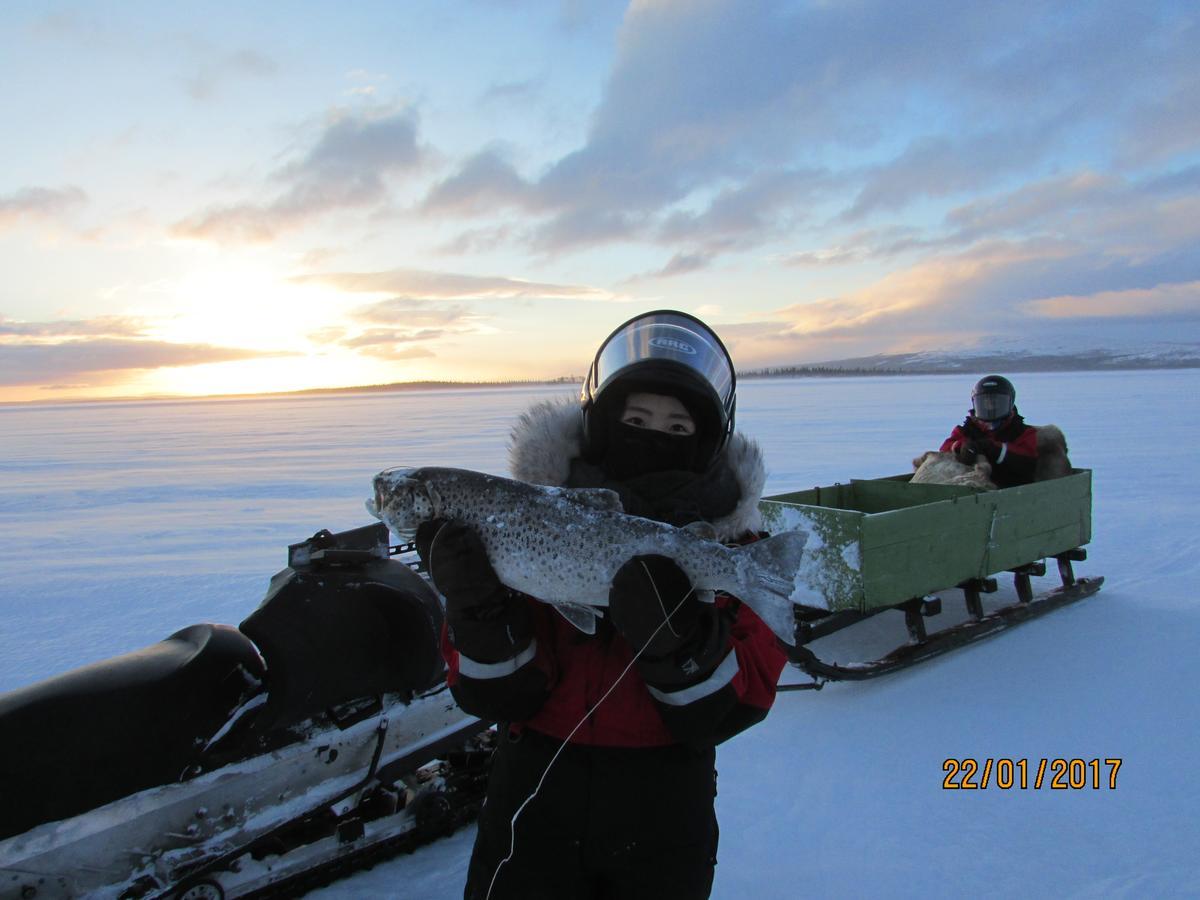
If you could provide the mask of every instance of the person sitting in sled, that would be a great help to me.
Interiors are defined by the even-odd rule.
[[[1000,375],[988,375],[974,385],[971,396],[972,408],[963,423],[956,426],[940,448],[940,452],[952,452],[961,463],[972,467],[982,458],[991,464],[990,480],[1000,488],[1032,483],[1037,473],[1039,451],[1038,428],[1026,425],[1015,404],[1016,389],[1009,380]]]
[[[451,692],[464,711],[501,723],[464,894],[465,898],[705,898],[711,891],[717,847],[715,745],[765,718],[786,658],[771,631],[750,609],[728,595],[703,603],[680,568],[666,556],[635,556],[615,574],[608,613],[592,636],[581,633],[551,607],[503,587],[492,569],[477,535],[462,523],[434,521],[418,531],[418,550],[447,605],[443,647]],[[615,490],[626,512],[679,526],[707,521],[722,542],[750,542],[760,537],[757,506],[766,476],[758,445],[734,431],[735,373],[724,344],[702,321],[682,312],[658,311],[637,316],[617,328],[599,347],[578,402],[540,402],[523,414],[513,429],[509,460],[514,478],[537,484]]]

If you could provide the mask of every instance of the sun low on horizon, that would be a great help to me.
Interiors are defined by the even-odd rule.
[[[1194,4],[1101,2],[1064,10],[1016,9],[1007,4],[774,3],[544,0],[498,4],[461,1],[413,8],[373,2],[346,9],[217,3],[201,9],[50,2],[11,9],[0,27],[0,110],[8,124],[0,162],[0,402],[262,393],[401,382],[541,380],[583,375],[599,342],[623,320],[648,309],[675,308],[704,317],[724,338],[739,368],[805,364],[883,354],[998,347],[1038,352],[1200,351],[1200,76]]]
[[[364,322],[354,312],[371,298],[355,295],[350,301],[338,291],[318,285],[296,284],[291,278],[266,271],[242,268],[198,271],[171,288],[155,306],[120,314],[121,350],[130,367],[119,369],[119,377],[86,382],[0,389],[0,400],[32,401],[58,399],[148,398],[259,394],[425,381],[508,381],[567,377],[585,369],[591,358],[573,360],[539,351],[529,345],[546,341],[557,329],[540,327],[536,333],[507,334],[505,356],[488,347],[502,326],[469,320],[436,343],[440,354],[422,345],[424,327],[381,328]],[[71,349],[77,338],[57,336],[36,346]],[[132,367],[140,352],[147,353],[146,366]],[[557,338],[570,342],[569,328]]]

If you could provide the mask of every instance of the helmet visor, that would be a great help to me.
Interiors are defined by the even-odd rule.
[[[977,418],[987,421],[993,421],[1005,418],[1012,412],[1013,404],[1011,396],[1006,393],[980,393],[973,396],[974,413]]]
[[[666,311],[640,316],[617,329],[602,346],[595,360],[589,382],[584,389],[596,398],[614,378],[646,363],[662,363],[684,368],[712,389],[726,420],[732,415],[735,383],[735,375],[731,360],[719,338],[701,322],[683,314]]]

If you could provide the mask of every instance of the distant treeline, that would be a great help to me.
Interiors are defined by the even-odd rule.
[[[1013,360],[982,358],[967,365],[886,367],[882,366],[801,365],[768,367],[737,372],[738,379],[801,377],[956,375],[986,371],[1027,372],[1132,370],[1151,369],[1200,368],[1200,360],[1156,361],[1120,361],[1108,359],[1091,361],[1085,365],[1079,360],[1044,358]],[[502,379],[466,381],[430,380],[335,388],[317,388],[285,393],[293,395],[313,395],[447,389],[471,389],[549,385],[578,385],[585,379],[579,375],[566,375],[547,379]]]
[[[1160,360],[1123,360],[1107,358],[1092,360],[1041,358],[1018,360],[984,357],[954,365],[893,367],[824,365],[770,367],[737,373],[740,379],[767,377],[808,377],[892,375],[899,376],[924,375],[961,375],[965,373],[998,372],[1079,372],[1122,371],[1200,368],[1200,359]]]
[[[1200,368],[1200,359],[1154,360],[1075,359],[1046,357],[1020,360],[984,357],[957,365],[918,367],[815,365],[779,366],[737,372],[738,379],[869,376],[961,375],[988,372],[1051,372],[1074,371],[1081,372]],[[206,397],[167,395],[132,397],[84,398],[30,401],[0,401],[0,406],[19,406],[40,404],[202,400],[207,399],[234,399],[374,393],[448,389],[473,389],[557,385],[570,386],[582,384],[584,378],[578,375],[567,375],[553,378],[508,380],[502,379],[468,381],[430,380],[331,388],[319,388],[267,393],[213,395]]]
[[[910,369],[822,366],[786,366],[782,367],[774,367],[738,372],[739,379],[770,377],[817,377],[826,376],[932,374],[935,370],[925,370],[920,372]]]
[[[388,383],[384,384],[329,388],[316,388],[285,392],[291,395],[391,392],[409,390],[456,389],[533,386],[549,384],[575,384],[582,383],[582,376],[561,376],[556,378],[546,379],[503,379],[468,381],[430,380]]]

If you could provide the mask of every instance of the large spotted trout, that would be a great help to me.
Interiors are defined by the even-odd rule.
[[[781,640],[795,644],[794,603],[825,608],[824,598],[807,586],[801,572],[807,535],[797,531],[784,533],[740,547],[727,547],[713,540],[711,529],[703,524],[681,528],[624,513],[617,493],[604,489],[580,489],[538,486],[478,472],[451,468],[392,468],[375,475],[373,496],[366,508],[398,534],[412,534],[421,523],[433,519],[458,519],[477,531],[499,580],[507,586],[553,606],[581,630],[593,634],[599,610],[607,606],[611,582],[619,567],[637,555],[663,555],[673,560],[689,578],[699,597],[711,600],[713,591],[724,591],[746,603]]]

